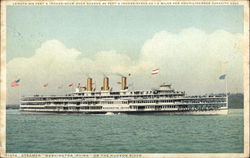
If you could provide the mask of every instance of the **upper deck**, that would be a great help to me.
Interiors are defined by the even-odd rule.
[[[81,92],[73,93],[66,95],[43,95],[25,96],[21,98],[21,102],[28,102],[39,101],[37,102],[46,101],[55,101],[53,102],[60,101],[66,101],[70,102],[75,101],[83,101],[104,100],[163,100],[199,100],[203,100],[207,99],[209,100],[213,99],[217,99],[226,97],[226,95],[213,95],[193,96],[187,96],[186,97],[185,92],[175,91],[156,90],[152,91],[130,91],[119,93],[121,92],[105,92],[104,94],[101,92]]]
[[[169,98],[185,96],[185,92],[177,91],[163,91],[155,90],[153,91],[90,91],[92,92],[87,91],[81,92],[77,92],[69,94],[63,95],[40,95],[26,96],[22,96],[21,101],[35,100],[46,99],[78,99],[89,99],[93,98],[98,99],[112,99],[131,98],[156,98],[169,97]]]
[[[194,99],[209,98],[213,97],[214,98],[219,98],[223,96],[197,96],[187,97],[184,91],[177,91],[171,87],[171,84],[166,84],[164,83],[159,86],[159,88],[150,90],[136,90],[132,91],[127,88],[126,83],[126,77],[122,77],[122,82],[121,90],[119,91],[112,91],[112,87],[111,89],[108,84],[109,80],[106,76],[104,79],[104,84],[102,88],[101,86],[101,90],[97,91],[97,90],[92,88],[92,79],[88,77],[87,84],[87,88],[85,88],[77,87],[75,92],[64,95],[42,95],[22,96],[21,98],[21,102],[38,101],[38,102],[45,101],[74,101],[95,100],[147,100],[174,99],[183,99],[187,100]]]

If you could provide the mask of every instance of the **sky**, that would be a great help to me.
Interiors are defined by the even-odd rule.
[[[243,22],[243,6],[238,6],[7,6],[7,103],[18,103],[19,95],[46,94],[62,94],[74,91],[74,89],[66,86],[71,83],[77,83],[86,84],[86,78],[90,76],[94,78],[97,90],[101,86],[103,76],[110,76],[111,87],[118,91],[120,86],[115,83],[120,80],[119,74],[125,75],[132,73],[128,79],[131,89],[148,89],[156,87],[162,82],[171,83],[176,89],[184,90],[189,94],[219,93],[225,90],[225,81],[217,80],[219,76],[226,73],[228,81],[228,88],[230,92],[243,92],[243,70],[242,66],[243,54],[242,48]],[[21,78],[21,87],[11,87],[10,82]],[[160,73],[152,77],[151,70],[155,68],[160,68]],[[41,86],[46,83],[50,84],[46,89]],[[57,88],[63,84],[62,90]]]

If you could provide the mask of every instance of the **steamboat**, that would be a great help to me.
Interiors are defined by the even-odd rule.
[[[127,77],[121,77],[121,90],[114,91],[109,86],[109,78],[105,77],[103,80],[103,85],[99,91],[95,90],[92,86],[93,84],[92,78],[87,78],[87,87],[78,87],[75,92],[69,94],[58,96],[60,95],[44,95],[22,96],[21,99],[20,111],[25,112],[39,112],[62,113],[74,113],[97,114],[118,114],[122,113],[131,114],[141,114],[145,113],[164,114],[228,114],[228,94],[214,95],[187,96],[184,91],[177,91],[172,88],[170,84],[161,84],[158,89],[148,90],[130,90],[127,86]]]

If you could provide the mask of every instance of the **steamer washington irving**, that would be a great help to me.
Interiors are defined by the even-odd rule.
[[[171,84],[161,84],[158,89],[146,90],[131,90],[127,85],[127,78],[124,76],[121,77],[121,87],[120,91],[112,91],[109,85],[109,78],[104,76],[103,85],[99,91],[92,87],[93,83],[92,78],[87,78],[87,87],[81,87],[78,85],[75,92],[69,94],[58,96],[60,95],[45,95],[23,96],[21,100],[20,110],[24,112],[41,112],[64,113],[109,114],[116,114],[125,113],[129,114],[148,113],[175,114],[228,114],[228,98],[227,94],[211,95],[187,96],[184,91],[177,91],[171,87]],[[157,74],[160,69],[152,70],[152,75]],[[226,75],[222,75],[219,79],[225,79]],[[13,84],[15,86],[15,80]]]

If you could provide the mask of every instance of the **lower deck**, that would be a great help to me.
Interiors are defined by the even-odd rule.
[[[49,110],[28,110],[21,110],[21,112],[34,113],[74,113],[93,114],[131,114],[188,114],[201,115],[206,114],[204,115],[217,114],[228,114],[228,108],[221,108],[217,109],[201,110],[190,110],[192,109],[186,110],[163,110],[165,109],[159,110],[138,110],[120,111],[84,111],[78,110],[80,111],[69,110],[65,111]]]
[[[158,112],[173,113],[194,112],[201,111],[199,112],[208,111],[214,111],[223,109],[227,109],[226,102],[222,102],[218,103],[192,104],[150,104],[152,105],[138,104],[126,105],[122,104],[112,105],[108,104],[104,105],[77,105],[79,106],[73,105],[69,106],[61,105],[29,105],[21,105],[20,107],[20,111],[31,112],[44,112],[65,113],[106,113],[110,112],[115,113],[150,113],[154,112],[154,113]]]

